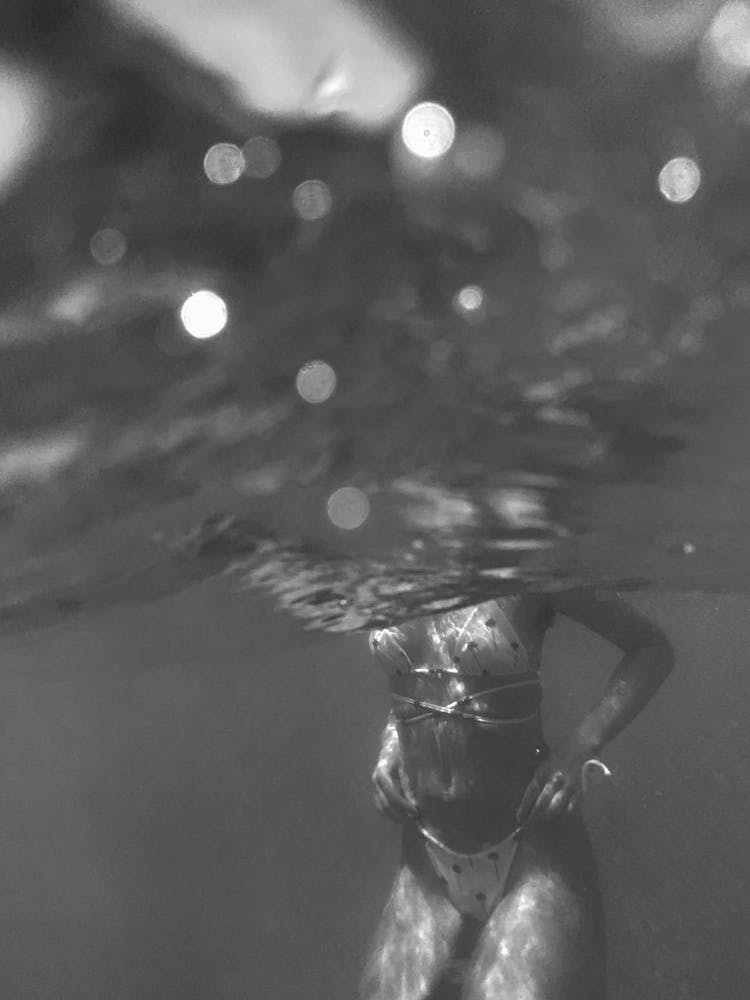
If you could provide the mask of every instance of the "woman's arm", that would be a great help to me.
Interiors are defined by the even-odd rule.
[[[403,769],[398,733],[394,713],[391,709],[382,737],[380,754],[372,778],[374,789],[374,799],[376,807],[381,814],[397,822],[401,822],[408,817],[413,819],[418,816],[417,804],[409,788],[407,777]]]
[[[593,757],[641,711],[658,689],[673,667],[674,655],[668,639],[657,625],[618,596],[600,596],[592,589],[582,589],[552,596],[549,602],[553,609],[579,622],[619,647],[624,654],[610,678],[602,696],[574,730],[562,747],[540,766],[525,795],[518,813],[519,822],[523,824],[556,818],[574,808],[579,792],[583,763]]]
[[[602,697],[577,728],[577,740],[590,756],[596,754],[642,710],[669,674],[674,664],[674,654],[669,640],[657,625],[618,596],[599,597],[591,590],[580,590],[555,596],[551,602],[554,609],[577,621],[619,647],[624,654],[610,678]]]

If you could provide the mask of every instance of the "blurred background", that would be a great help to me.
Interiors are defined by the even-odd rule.
[[[69,0],[61,4],[9,3],[0,11],[4,134],[0,266],[0,626],[31,629],[121,602],[145,601],[229,569],[235,587],[262,585],[310,625],[343,632],[528,585],[543,589],[577,582],[730,591],[745,587],[750,563],[746,455],[750,232],[748,104],[750,18],[745,4],[507,2],[278,4]]]
[[[1,991],[10,998],[351,998],[397,860],[398,833],[372,810],[368,782],[389,700],[361,633],[368,626],[527,586],[542,589],[582,582],[625,585],[674,640],[679,668],[646,714],[606,753],[614,779],[591,790],[587,807],[605,884],[612,1000],[735,998],[748,978],[744,784],[748,565],[750,225],[750,3],[391,0],[129,0],[8,3],[0,11],[0,643]],[[548,728],[552,740],[595,695],[615,652],[570,623],[557,624],[544,655]]]

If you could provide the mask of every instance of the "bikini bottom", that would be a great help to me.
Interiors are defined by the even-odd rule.
[[[518,830],[514,831],[500,842],[474,853],[464,853],[453,850],[445,845],[426,829],[420,827],[428,857],[449,900],[462,915],[469,916],[481,921],[486,921],[504,894],[508,875],[519,843]]]
[[[427,829],[420,825],[419,830],[424,840],[425,848],[434,870],[450,901],[459,913],[483,921],[487,920],[504,894],[509,873],[519,844],[522,828],[517,828],[500,842],[474,853],[462,853],[449,848]],[[612,776],[609,770],[598,758],[588,758],[581,768],[581,782],[583,793],[587,790],[588,775],[591,770],[598,770],[606,777]]]

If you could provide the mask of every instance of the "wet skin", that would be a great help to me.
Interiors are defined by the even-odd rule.
[[[603,919],[594,860],[579,809],[583,767],[643,708],[672,668],[673,656],[668,641],[656,625],[618,597],[582,590],[548,597],[524,596],[499,603],[528,652],[530,668],[538,672],[545,632],[555,612],[571,617],[619,647],[624,652],[599,701],[561,745],[548,751],[539,725],[532,723],[522,737],[499,730],[478,737],[476,724],[466,719],[432,720],[409,727],[391,712],[374,775],[375,804],[381,813],[403,824],[403,855],[362,983],[362,1000],[447,1000],[452,997],[477,1000],[604,1000],[605,988]],[[471,851],[498,841],[520,826],[522,831],[503,897],[483,924],[461,915],[447,898],[427,855],[416,821],[456,850]],[[430,619],[408,625],[412,636],[429,627]],[[447,686],[461,681],[456,673],[441,678]],[[492,748],[476,740],[495,740]]]

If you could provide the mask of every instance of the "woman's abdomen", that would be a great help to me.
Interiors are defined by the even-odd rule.
[[[524,792],[538,764],[547,752],[538,715],[533,720],[501,726],[492,726],[461,718],[431,718],[413,723],[402,722],[398,725],[403,764],[412,791],[420,808],[421,822],[453,847],[467,850],[501,839],[515,828],[517,810]]]

